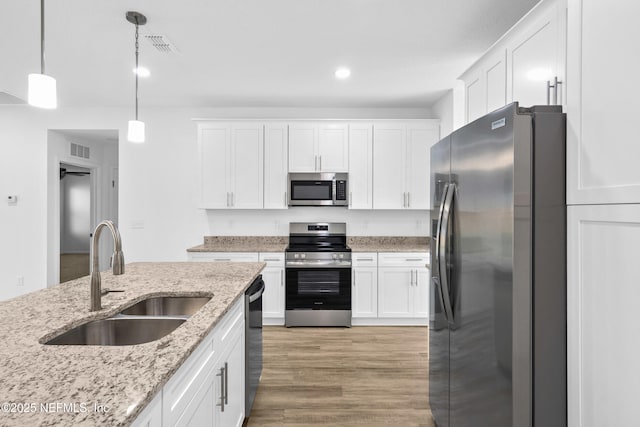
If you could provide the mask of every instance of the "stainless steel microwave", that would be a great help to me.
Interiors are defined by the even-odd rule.
[[[348,173],[290,173],[288,176],[288,206],[348,206],[348,201],[347,197],[348,191]]]

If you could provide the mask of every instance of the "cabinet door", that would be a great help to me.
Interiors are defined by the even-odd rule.
[[[288,129],[286,124],[276,123],[266,123],[264,130],[264,209],[287,209],[287,173],[288,165],[287,161],[288,157]]]
[[[465,83],[465,103],[466,109],[465,111],[466,123],[469,123],[486,114],[486,101],[484,85],[484,81],[482,77],[482,70],[478,69],[475,73],[468,77]]]
[[[352,316],[355,318],[375,318],[378,314],[378,297],[377,268],[373,267],[362,267],[358,268],[353,268],[352,293]]]
[[[349,209],[372,209],[373,205],[373,124],[358,123],[349,125]]]
[[[407,179],[406,184],[407,199],[406,208],[428,210],[430,207],[430,150],[432,145],[438,142],[439,138],[439,125],[421,125],[409,124],[407,130],[406,155],[406,175]]]
[[[564,81],[564,67],[560,65],[563,61],[564,49],[562,49],[564,43],[560,29],[560,18],[558,14],[558,2],[550,2],[548,6],[542,5],[523,27],[515,38],[507,47],[507,56],[509,64],[509,82],[507,95],[510,100],[519,102],[521,106],[547,105],[547,81],[558,77],[559,81]],[[561,89],[558,98],[558,104],[562,103]]]
[[[507,103],[506,99],[507,76],[506,53],[505,49],[499,49],[497,53],[487,58],[484,68],[484,75],[486,90],[486,113],[490,112],[502,107]]]
[[[314,172],[318,170],[317,147],[317,126],[313,123],[295,123],[289,125],[289,172]]]
[[[378,270],[378,317],[413,317],[413,291],[411,283],[412,273],[415,269],[391,267],[380,267]]]
[[[405,139],[406,129],[403,123],[396,124],[374,124],[373,159],[374,163],[373,174],[373,209],[403,209],[406,203],[405,188],[405,166],[404,162],[405,156]]]
[[[139,416],[135,419],[131,425],[131,427],[162,427],[162,393],[160,392],[148,405]]]
[[[259,123],[239,123],[232,126],[232,131],[230,157],[232,176],[230,190],[230,203],[232,208],[243,209],[261,209],[263,205],[263,166],[264,162],[263,147],[263,125]]]
[[[640,205],[608,205],[568,206],[568,274],[567,278],[568,338],[568,427],[626,426],[637,425],[637,389],[640,382],[640,366],[636,358],[640,352],[638,303],[640,296],[638,256],[638,243],[640,239]]]
[[[428,318],[429,314],[430,301],[429,300],[430,296],[429,289],[430,274],[428,269],[424,268],[419,268],[415,270],[414,277],[414,296],[413,300],[414,304],[413,311],[415,317],[422,318]]]
[[[263,270],[262,274],[265,285],[265,290],[263,294],[263,309],[262,313],[264,318],[269,318],[284,319],[284,267],[268,267]]]
[[[640,156],[640,144],[638,144],[637,113],[640,109],[640,86],[634,83],[634,77],[640,73],[640,56],[637,51],[637,42],[640,38],[640,28],[636,22],[640,13],[640,2],[630,1],[615,2],[615,7],[605,2],[572,0],[569,8],[568,71],[570,84],[567,88],[567,198],[569,204],[640,203],[640,168],[637,160]],[[612,74],[612,67],[620,71],[620,75]]]
[[[348,149],[349,145],[348,130],[348,125],[343,123],[321,123],[318,128],[319,135],[317,155],[318,153],[318,170],[325,172],[348,172],[349,163],[348,162],[349,154]]]
[[[198,126],[200,186],[200,207],[217,209],[228,207],[229,198],[230,164],[229,143],[231,135],[231,125],[223,123],[202,123]]]
[[[218,425],[215,420],[216,402],[214,388],[214,376],[213,372],[206,373],[206,379],[202,384],[178,421],[173,425],[176,427],[212,427]]]
[[[219,416],[219,425],[226,427],[241,427],[244,420],[245,390],[244,351],[244,331],[236,336],[232,341],[226,357],[223,357],[224,362],[221,363],[220,367],[225,366],[226,372],[226,383],[224,389],[226,398],[223,412],[218,406]],[[220,381],[220,377],[216,377]]]

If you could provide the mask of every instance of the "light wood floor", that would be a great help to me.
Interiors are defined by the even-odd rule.
[[[268,426],[357,426],[434,427],[428,404],[428,329],[424,327],[364,327],[342,328],[300,328],[264,327],[264,364],[262,378],[247,427]]]
[[[60,283],[61,283],[85,276],[90,274],[90,254],[61,254],[60,259]]]

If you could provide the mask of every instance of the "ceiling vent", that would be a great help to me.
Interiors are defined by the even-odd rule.
[[[166,36],[158,34],[143,34],[144,38],[154,47],[160,52],[165,53],[178,53],[178,50],[171,42]]]
[[[90,157],[90,149],[89,147],[74,143],[70,143],[70,155],[74,157],[84,158],[85,159],[89,159]]]

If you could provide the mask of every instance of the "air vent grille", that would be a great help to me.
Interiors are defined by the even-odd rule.
[[[148,42],[160,52],[165,53],[178,53],[177,49],[166,36],[158,34],[145,34],[144,37]]]
[[[90,157],[90,147],[84,146],[74,143],[70,143],[70,155],[74,157],[84,158],[85,159],[89,159]]]

